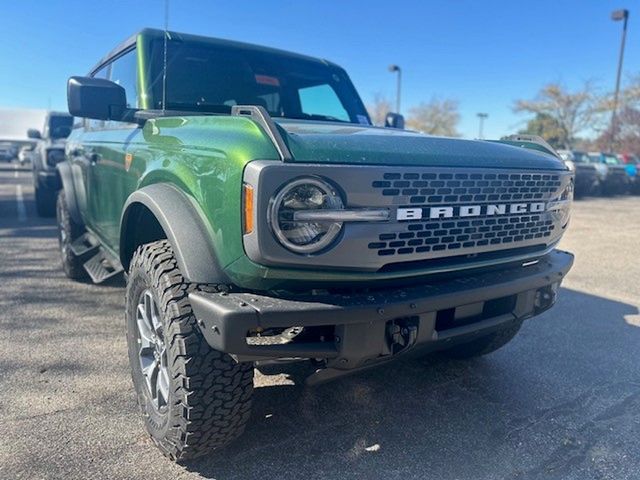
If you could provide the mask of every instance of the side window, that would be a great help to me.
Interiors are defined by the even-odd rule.
[[[259,101],[264,102],[263,106],[272,114],[281,115],[281,111],[280,94],[277,92],[268,93],[264,94],[258,96]]]
[[[326,117],[328,119],[335,119],[350,122],[349,116],[338,96],[333,88],[327,84],[313,86],[299,89],[299,95],[301,110],[304,115]]]
[[[120,85],[125,89],[128,108],[139,108],[139,100],[137,78],[137,58],[135,49],[111,62],[110,80]]]
[[[105,65],[92,76],[94,78],[108,79],[109,69],[110,65]]]

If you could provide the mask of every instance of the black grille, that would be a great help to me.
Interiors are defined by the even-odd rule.
[[[373,181],[372,187],[388,197],[407,197],[408,204],[460,204],[474,202],[507,202],[525,200],[537,200],[548,199],[561,185],[560,176],[555,174],[515,173],[409,173],[384,173],[382,179]]]
[[[518,214],[505,216],[455,220],[451,219],[413,221],[405,225],[408,231],[396,233],[388,233],[380,234],[377,241],[368,244],[368,248],[376,250],[379,256],[399,255],[464,249],[476,247],[499,245],[508,248],[519,242],[549,237],[555,227],[552,220],[543,218],[541,214]]]
[[[384,232],[368,243],[368,248],[382,257],[419,255],[450,256],[463,254],[468,251],[475,252],[512,249],[522,245],[547,244],[557,226],[547,212],[534,213],[528,212],[499,215],[484,215],[475,217],[430,219],[425,217],[419,220],[401,221],[397,232]],[[386,172],[378,179],[372,181],[372,187],[386,198],[393,198],[394,205],[403,206],[419,206],[423,208],[441,205],[452,206],[496,204],[509,204],[515,202],[548,202],[559,195],[563,183],[561,174],[528,172],[513,173],[491,172]]]

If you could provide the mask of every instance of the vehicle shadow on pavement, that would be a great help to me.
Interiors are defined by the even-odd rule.
[[[254,416],[244,436],[225,450],[204,459],[187,463],[186,468],[207,478],[269,478],[288,479],[315,478],[550,478],[590,478],[592,469],[604,469],[611,461],[619,473],[621,455],[637,460],[625,463],[631,470],[640,467],[638,443],[621,445],[617,438],[632,438],[621,432],[631,430],[636,439],[640,433],[640,380],[637,375],[637,359],[640,354],[640,331],[636,306],[563,288],[557,308],[525,323],[520,335],[504,349],[483,358],[465,362],[448,360],[435,354],[421,359],[407,359],[316,387],[305,387],[302,380],[311,370],[304,364],[289,365],[280,375],[262,376],[254,395]]]

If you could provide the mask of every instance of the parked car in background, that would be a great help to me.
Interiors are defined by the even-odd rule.
[[[588,156],[591,162],[597,165],[602,165],[606,166],[606,174],[602,188],[602,193],[606,195],[624,194],[629,192],[631,184],[631,179],[625,167],[620,161],[616,155],[612,153],[598,152],[589,152]]]
[[[17,155],[17,151],[14,144],[10,142],[0,142],[0,161],[11,162]]]
[[[601,193],[604,182],[607,175],[607,169],[605,165],[592,163],[587,153],[582,151],[572,150],[558,150],[557,152],[562,159],[566,162],[571,162],[575,173],[575,196],[593,195],[597,195]]]
[[[22,146],[19,151],[18,156],[18,160],[21,166],[32,161],[32,155],[34,151],[35,145],[31,144],[27,144]]]
[[[632,179],[631,185],[631,189],[632,193],[636,194],[640,194],[640,158],[638,155],[628,154],[619,154],[618,157],[622,163],[624,163],[628,173]]]
[[[57,193],[61,187],[61,181],[56,166],[60,162],[65,158],[64,148],[66,139],[70,134],[74,118],[67,113],[57,112],[49,112],[46,116],[42,132],[35,129],[28,130],[27,134],[29,138],[39,140],[32,156],[33,170],[33,178],[35,193],[37,215],[47,217],[54,216]]]

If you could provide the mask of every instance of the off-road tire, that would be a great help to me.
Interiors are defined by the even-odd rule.
[[[457,345],[443,351],[442,354],[450,358],[463,359],[468,359],[488,354],[493,352],[499,349],[511,341],[516,336],[522,325],[521,321],[512,324],[502,329],[487,335],[478,338],[469,342]]]
[[[71,251],[70,244],[75,240],[85,233],[84,227],[76,223],[71,217],[67,205],[64,190],[61,190],[58,194],[56,205],[56,214],[58,229],[58,237],[62,267],[67,277],[74,280],[82,280],[88,277],[83,265],[82,260]]]
[[[212,349],[203,337],[188,299],[189,291],[211,288],[186,282],[179,269],[169,242],[162,240],[141,246],[135,252],[130,266],[126,291],[126,313],[127,339],[133,383],[146,428],[152,440],[165,455],[175,461],[190,459],[209,453],[224,446],[242,434],[250,416],[253,387],[253,364],[236,362],[227,354]],[[146,289],[151,292],[157,305],[163,334],[169,382],[168,399],[163,412],[155,406],[141,370],[138,354],[138,332],[136,324],[136,312],[139,298]]]
[[[36,212],[41,217],[54,217],[56,214],[56,199],[57,191],[44,187],[35,186],[35,194]]]

